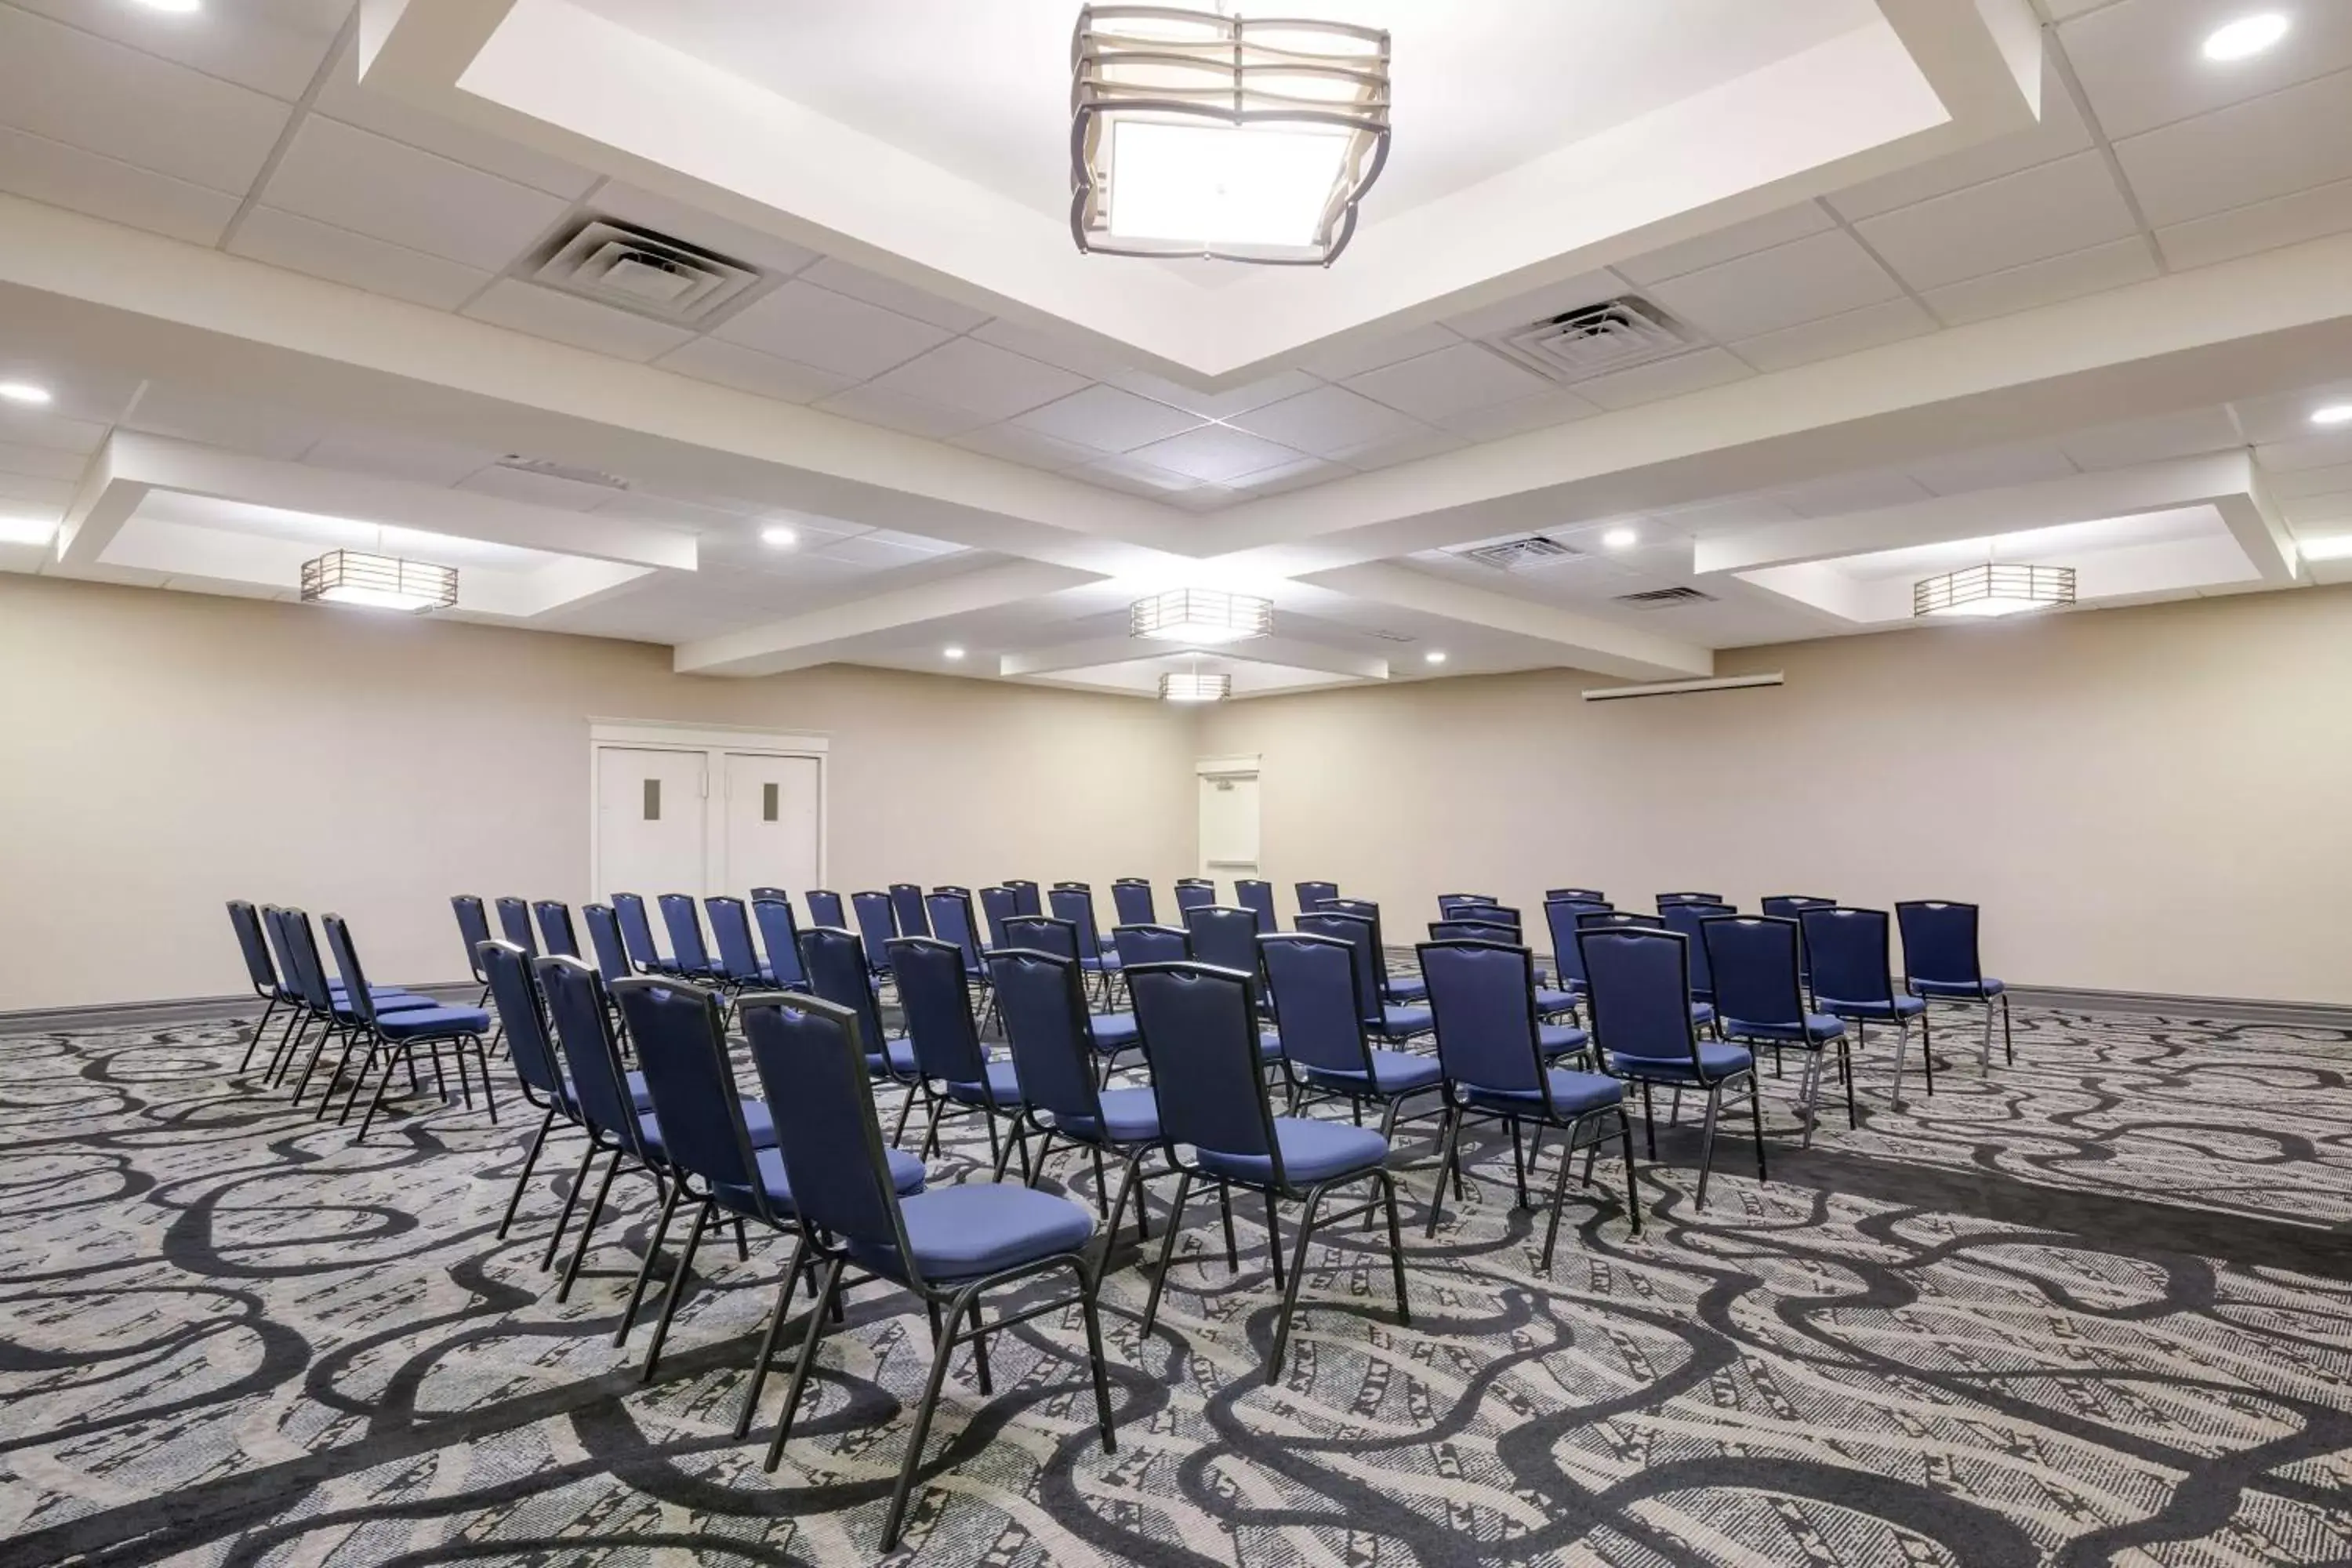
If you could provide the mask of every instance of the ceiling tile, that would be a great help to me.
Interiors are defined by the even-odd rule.
[[[58,480],[78,479],[87,463],[86,455],[55,447],[0,441],[0,471],[23,477]]]
[[[1448,432],[1478,442],[1499,439],[1530,430],[1553,426],[1600,413],[1600,405],[1562,388],[1503,403],[1488,405],[1445,416],[1439,422]]]
[[[1830,198],[1830,205],[1852,222],[1919,202],[2093,147],[2094,140],[2047,52],[2041,87],[2041,119],[2032,128],[1868,181]]]
[[[1447,430],[1427,429],[1416,434],[1349,448],[1333,455],[1337,460],[1358,470],[1373,471],[1466,447],[1471,442]]]
[[[1124,351],[1116,345],[1096,343],[1070,333],[1034,329],[1000,318],[984,322],[968,335],[1096,381],[1108,380],[1130,368]]]
[[[203,246],[215,243],[241,204],[237,195],[189,183],[0,124],[0,190]]]
[[[572,199],[580,198],[597,184],[598,175],[562,160],[411,106],[385,93],[363,89],[356,82],[356,38],[337,61],[314,104],[316,112],[537,190]]]
[[[1103,456],[1103,451],[1025,427],[1017,422],[987,426],[953,438],[950,444],[988,456],[1050,471],[1076,467]]]
[[[986,421],[1003,420],[1078,390],[1086,384],[1084,377],[968,337],[947,342],[875,379],[874,387],[964,410]]]
[[[1848,310],[1900,295],[1899,286],[1848,234],[1832,230],[1666,281],[1648,290],[1650,297],[1671,312],[1717,339],[1745,338]]]
[[[1321,458],[1346,448],[1407,436],[1424,427],[1419,422],[1342,387],[1328,385],[1234,416],[1231,423],[1240,428]]]
[[[2271,472],[2294,472],[2338,467],[2352,462],[2352,430],[2340,429],[2312,433],[2287,439],[2260,443],[2254,450],[2258,465]]]
[[[1403,331],[1319,348],[1302,362],[1303,368],[1326,380],[1335,381],[1445,348],[1460,341],[1459,335],[1446,326],[1433,322]]]
[[[683,345],[696,335],[688,331],[518,279],[502,278],[464,310],[470,318],[641,363]]]
[[[1349,388],[1426,421],[1548,391],[1552,384],[1483,346],[1467,342],[1349,378]]]
[[[594,509],[598,516],[641,521],[662,527],[705,535],[734,536],[743,532],[751,520],[742,509],[640,491],[619,494]]]
[[[1601,269],[1507,298],[1493,304],[1447,318],[1443,324],[1465,338],[1489,338],[1571,310],[1615,298],[1631,290],[1628,281],[1612,270]]]
[[[1908,474],[1931,492],[1939,496],[2018,485],[2073,475],[2077,469],[2057,445],[2022,444],[1960,452],[1908,465]]]
[[[1770,372],[1858,352],[1935,331],[1938,323],[1910,298],[1896,298],[1841,314],[1730,343],[1730,350],[1757,369]]]
[[[613,500],[616,492],[609,486],[597,485],[556,475],[493,464],[474,472],[451,488],[568,510],[591,511]]]
[[[837,374],[715,338],[704,336],[655,361],[657,368],[782,401],[803,405],[856,384],[854,378]]]
[[[875,386],[855,386],[815,404],[821,410],[857,421],[934,439],[967,433],[987,421],[983,416]]]
[[[298,458],[326,433],[324,421],[286,406],[220,394],[210,388],[192,390],[172,383],[157,382],[148,384],[121,425],[131,429],[226,447],[236,451],[290,461]]]
[[[313,114],[301,122],[265,189],[263,199],[270,205],[345,229],[490,271],[502,270],[567,210],[563,200]]]
[[[1581,381],[1574,388],[1580,395],[1608,409],[1619,409],[1684,395],[1754,375],[1753,368],[1721,348],[1707,348],[1648,365],[1643,365]]]
[[[1196,415],[1204,419],[1223,419],[1310,389],[1320,383],[1304,371],[1290,370],[1223,391],[1202,392],[1147,372],[1130,370],[1110,378],[1112,385]]]
[[[2264,484],[2273,498],[2284,500],[2334,495],[2352,494],[2352,462],[2328,467],[2310,468],[2290,470],[2265,471]]]
[[[2062,24],[2058,35],[2100,124],[2111,139],[2119,141],[2162,124],[2260,97],[2352,66],[2352,6],[2328,0],[2286,7],[2292,30],[2281,45],[2246,59],[2220,63],[2203,58],[2202,44],[2214,28],[2248,7],[2209,0],[2126,0]]]
[[[1616,264],[1613,269],[1636,284],[1654,284],[1832,228],[1834,221],[1814,202],[1806,202],[1647,253],[1630,261]]]
[[[226,247],[231,253],[440,310],[455,310],[489,283],[492,273],[264,206],[248,211]]]
[[[2080,431],[2062,438],[2057,446],[2079,468],[2088,471],[2125,468],[2241,447],[2245,443],[2225,408],[2210,407]]]
[[[1096,385],[1024,414],[1015,423],[1022,427],[1064,443],[1074,443],[1098,452],[1124,452],[1175,435],[1202,423],[1199,416],[1108,385]]]
[[[2168,262],[2176,269],[2194,268],[2288,245],[2352,230],[2352,180],[2344,180],[2156,230],[2156,237]]]
[[[711,250],[778,277],[799,272],[818,260],[817,252],[664,196],[616,182],[610,182],[596,190],[585,205],[593,214],[649,229],[675,239]]]
[[[1139,461],[1132,455],[1107,457],[1068,472],[1068,477],[1160,500],[1198,487],[1200,480]]]
[[[711,335],[861,381],[877,375],[951,338],[950,331],[816,286],[796,277],[717,327]]]
[[[140,5],[95,3],[91,0],[13,0],[13,4],[148,53],[291,102],[303,95],[325,58],[351,5],[351,0],[304,0],[263,6],[224,6],[195,16],[161,12]]]
[[[1834,475],[1772,491],[1774,499],[1801,517],[1830,517],[1881,509],[1927,499],[1930,492],[1909,475],[1896,469],[1877,469]]]
[[[1269,441],[1227,426],[1209,425],[1144,447],[1129,455],[1133,460],[1202,482],[1223,483],[1295,460],[1301,455],[1297,449]]]
[[[259,174],[289,115],[289,106],[272,98],[8,5],[0,5],[0,122],[192,183],[241,195]]]
[[[2136,237],[1928,291],[1925,296],[1929,307],[1950,326],[2008,314],[2152,279],[2158,273],[2147,242]]]
[[[989,312],[940,298],[927,290],[875,274],[830,257],[821,257],[804,273],[810,282],[958,333],[968,331],[990,320]]]
[[[2309,422],[2312,413],[2324,406],[2352,402],[2352,377],[2283,393],[2236,399],[2229,405],[2237,426],[2247,440],[2259,444],[2295,440],[2321,432]]]
[[[84,452],[93,450],[106,436],[108,426],[99,421],[79,418],[0,401],[0,440],[52,447],[65,451]]]
[[[1255,498],[1285,493],[1348,476],[1352,470],[1336,463],[1309,457],[1259,471],[1236,481],[1232,488],[1240,497]]]
[[[40,508],[62,508],[71,501],[78,487],[74,481],[50,479],[0,471],[0,500],[25,503]],[[22,507],[12,507],[11,510],[21,510]]]
[[[2352,176],[2352,82],[2329,77],[2117,142],[2116,153],[2151,226],[2161,227]]]
[[[1859,233],[1907,283],[1922,290],[2060,255],[2129,236],[2136,230],[2133,216],[2100,153],[2086,152],[1858,223]]]
[[[495,461],[499,453],[411,437],[374,429],[330,431],[305,452],[301,460],[307,465],[373,474],[446,488]]]

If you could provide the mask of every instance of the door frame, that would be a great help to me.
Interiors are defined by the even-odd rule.
[[[1211,868],[1203,846],[1198,842],[1199,824],[1198,780],[1248,778],[1261,784],[1261,755],[1250,754],[1197,760],[1194,771],[1196,778],[1194,810],[1194,824],[1196,837],[1194,862],[1198,869],[1196,874],[1213,877],[1219,874]],[[1262,802],[1261,793],[1258,858],[1253,864],[1255,875],[1263,879],[1265,868]]]
[[[817,766],[817,878],[822,887],[829,870],[829,736],[820,732],[773,731],[759,728],[646,720],[590,718],[587,756],[589,780],[588,861],[590,896],[601,883],[601,751],[609,748],[663,751],[702,755],[705,784],[724,778],[724,756],[735,753],[811,759]],[[702,883],[705,889],[716,885],[715,848],[705,794]]]

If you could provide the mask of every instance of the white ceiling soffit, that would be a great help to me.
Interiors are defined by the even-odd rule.
[[[1385,681],[1391,675],[1389,660],[1377,655],[1362,654],[1286,637],[1270,636],[1217,647],[1212,656],[1222,667],[1230,662],[1309,671],[1360,681]],[[1001,655],[997,673],[1006,678],[1036,677],[1132,664],[1156,664],[1171,656],[1168,646],[1121,635]]]
[[[759,80],[756,50],[728,50],[724,66],[696,53],[667,0],[363,0],[360,60],[365,87],[997,315],[1076,329],[1097,344],[1119,343],[1158,371],[1203,387],[1242,381],[1333,340],[1378,335],[1479,307],[2031,126],[2039,111],[2040,35],[2027,0],[1780,0],[1739,14],[1778,21],[1787,52],[1738,61],[1739,70],[1600,126],[1565,125],[1566,142],[1535,142],[1517,167],[1466,170],[1457,187],[1406,190],[1412,205],[1383,212],[1377,186],[1344,265],[1329,269],[1205,269],[1088,258],[1076,251],[1064,217],[922,157],[891,139],[817,112]],[[1024,0],[866,0],[835,58],[843,71],[889,72],[911,51],[956,51],[978,35],[1036,33],[1011,89],[1065,103],[1068,13]],[[1473,9],[1388,7],[1404,76],[1419,34],[1468,26]],[[1644,7],[1688,56],[1722,0],[1644,0]],[[1490,50],[1488,69],[1521,73],[1540,59],[1554,96],[1573,100],[1555,73],[1597,51],[1507,46]],[[1559,0],[1510,18],[1515,32],[1590,26],[1582,0]],[[781,46],[792,23],[776,10],[761,37]]]

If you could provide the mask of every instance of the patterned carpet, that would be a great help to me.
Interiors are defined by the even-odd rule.
[[[990,1402],[960,1363],[940,1410],[901,1560],[955,1567],[1121,1563],[1331,1568],[1423,1564],[2284,1564],[2352,1561],[2352,1043],[2342,1031],[2019,1011],[2016,1063],[1980,1075],[1965,1025],[1945,1031],[1937,1096],[1889,1110],[1884,1049],[1864,1061],[1863,1131],[1834,1116],[1800,1153],[1783,1081],[1768,1083],[1773,1180],[1759,1184],[1746,1139],[1726,1140],[1706,1211],[1693,1212],[1695,1138],[1668,1131],[1642,1183],[1654,1224],[1634,1240],[1615,1206],[1574,1196],[1550,1277],[1534,1271],[1541,1215],[1512,1211],[1507,1146],[1477,1148],[1472,1196],[1424,1243],[1425,1146],[1404,1138],[1413,1327],[1394,1323],[1377,1233],[1345,1227],[1318,1247],[1282,1385],[1256,1376],[1276,1302],[1254,1205],[1240,1208],[1243,1270],[1229,1275],[1213,1207],[1198,1205],[1151,1341],[1136,1331],[1149,1279],[1125,1247],[1104,1287],[1120,1447],[1105,1457],[1093,1437],[1076,1319],[1045,1319],[1000,1341]],[[244,1034],[228,1022],[0,1038],[0,1563],[869,1563],[929,1347],[906,1296],[861,1289],[778,1474],[757,1468],[781,1390],[745,1443],[729,1430],[785,1247],[755,1235],[749,1261],[710,1246],[650,1388],[609,1335],[651,1224],[651,1193],[629,1181],[568,1306],[536,1265],[559,1199],[555,1170],[538,1182],[509,1241],[493,1237],[530,1123],[511,1098],[505,1128],[455,1108],[400,1118],[364,1149],[230,1074]],[[950,1142],[933,1181],[972,1176],[971,1142]],[[1091,1201],[1091,1170],[1058,1158],[1053,1173]]]

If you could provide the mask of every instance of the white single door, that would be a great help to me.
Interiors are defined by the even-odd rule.
[[[724,757],[722,878],[720,890],[741,899],[755,886],[780,887],[794,894],[820,885],[820,763],[815,757],[728,753]]]
[[[1202,857],[1201,874],[1223,887],[1236,879],[1255,878],[1259,872],[1259,815],[1258,777],[1254,774],[1202,774],[1199,779],[1200,802],[1199,837]]]
[[[707,825],[706,753],[698,751],[640,749],[608,746],[598,748],[597,899],[605,900],[615,891],[638,892],[650,902],[662,893],[679,892],[698,895],[705,890],[708,838]]]

